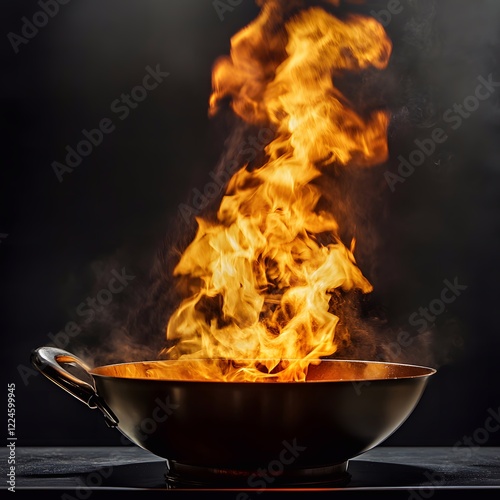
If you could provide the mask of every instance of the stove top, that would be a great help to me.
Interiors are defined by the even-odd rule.
[[[434,498],[475,498],[497,498],[500,491],[500,448],[401,448],[379,447],[349,462],[348,471],[351,479],[344,484],[324,484],[313,487],[289,489],[273,488],[273,484],[260,485],[256,488],[226,488],[220,485],[195,490],[199,495],[217,493],[217,498],[225,495],[236,500],[247,500],[261,498],[262,493],[277,495],[284,493],[331,494],[335,492],[336,497],[357,498],[405,498],[409,500],[418,500]],[[52,490],[58,492],[55,498],[86,500],[92,495],[109,497],[114,493],[120,493],[120,499],[139,490],[143,493],[162,494],[163,498],[188,493],[184,484],[175,481],[168,484],[165,479],[167,468],[166,461],[133,445],[120,447],[17,447],[16,466],[16,493],[32,493],[36,490]],[[2,473],[5,478],[7,464],[7,455],[5,449],[2,461]]]

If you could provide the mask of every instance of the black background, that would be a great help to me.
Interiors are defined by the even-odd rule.
[[[154,252],[192,188],[204,185],[221,152],[226,131],[220,120],[210,120],[207,115],[213,61],[229,51],[229,38],[256,17],[259,8],[250,0],[244,0],[221,20],[209,0],[72,0],[15,55],[6,34],[12,32],[20,34],[23,16],[30,18],[40,9],[35,2],[9,2],[3,17],[2,166],[0,177],[0,233],[9,235],[0,241],[1,327],[3,344],[2,383],[16,382],[18,445],[118,445],[119,433],[107,429],[98,412],[92,412],[40,376],[29,376],[27,385],[19,374],[20,364],[28,367],[30,350],[50,343],[49,332],[56,333],[71,319],[78,304],[91,293],[99,269],[112,259],[136,274],[146,273]],[[421,167],[392,193],[384,179],[385,171],[397,172],[398,155],[409,156],[416,138],[428,137],[447,109],[473,93],[480,75],[500,81],[497,57],[500,44],[500,7],[493,1],[442,0],[438,2],[404,0],[402,13],[395,16],[386,28],[395,46],[390,66],[393,119],[390,131],[391,160],[371,173],[376,202],[367,216],[375,243],[358,238],[361,269],[368,253],[367,275],[375,286],[374,300],[384,311],[389,332],[413,331],[407,317],[439,296],[445,279],[457,279],[469,288],[436,320],[428,349],[401,353],[401,360],[441,366],[414,414],[386,444],[401,445],[452,445],[485,424],[489,410],[500,406],[498,308],[499,265],[500,95],[493,94]],[[103,117],[111,118],[117,129],[59,184],[50,164],[64,159],[66,146],[80,142],[82,129],[95,128]],[[171,73],[123,122],[110,109],[110,103],[141,82],[147,65]],[[366,13],[384,8],[388,2],[376,1],[355,9]],[[92,323],[77,339],[83,346],[92,335]],[[490,435],[486,445],[500,445],[499,432]]]

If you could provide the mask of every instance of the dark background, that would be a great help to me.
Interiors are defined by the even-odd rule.
[[[12,32],[20,34],[23,16],[30,18],[40,9],[35,2],[9,2],[3,17],[2,166],[0,174],[0,233],[9,235],[0,240],[1,328],[3,342],[2,381],[16,383],[18,445],[118,445],[119,433],[107,429],[100,414],[91,411],[40,376],[20,377],[20,365],[28,367],[30,350],[50,343],[49,333],[57,333],[74,315],[75,307],[91,293],[100,271],[112,261],[140,276],[146,274],[153,255],[193,187],[204,185],[222,150],[226,131],[223,121],[206,117],[212,66],[218,56],[228,53],[230,37],[255,18],[259,10],[251,0],[244,0],[220,20],[210,0],[72,0],[15,55],[6,34]],[[400,359],[440,367],[417,409],[387,445],[453,445],[485,424],[489,410],[500,406],[500,345],[498,327],[500,164],[500,93],[493,95],[410,177],[392,193],[384,179],[385,170],[397,172],[398,155],[409,156],[415,139],[428,137],[447,109],[473,93],[480,75],[499,81],[500,8],[495,1],[442,0],[438,2],[402,0],[403,10],[386,27],[394,45],[387,97],[394,116],[390,131],[391,159],[371,174],[370,210],[365,215],[373,230],[369,241],[358,238],[360,265],[376,288],[373,299],[385,313],[385,329],[395,335],[402,330],[415,334],[407,318],[420,307],[439,297],[445,278],[469,287],[437,320],[431,335],[418,341],[419,350],[402,350]],[[60,184],[51,167],[53,160],[64,161],[66,145],[75,146],[82,138],[81,129],[95,128],[104,117],[111,117],[117,128]],[[110,103],[142,82],[146,65],[171,73],[123,122],[110,109]],[[388,2],[374,1],[355,10],[367,13],[385,8]],[[82,345],[93,335],[91,323],[77,339]],[[492,432],[485,445],[500,445],[500,434]]]

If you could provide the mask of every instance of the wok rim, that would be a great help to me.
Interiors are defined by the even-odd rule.
[[[273,381],[271,382],[263,380],[249,381],[230,381],[199,379],[188,380],[184,379],[166,378],[162,379],[142,377],[131,377],[119,376],[96,373],[95,370],[103,369],[127,365],[137,365],[145,363],[162,363],[166,361],[178,361],[176,360],[146,360],[130,362],[125,362],[102,365],[92,368],[89,372],[93,377],[97,377],[103,379],[133,381],[143,381],[161,383],[180,383],[184,384],[205,383],[209,384],[236,385],[262,384],[268,386],[285,386],[296,385],[342,383],[365,382],[378,382],[400,380],[425,379],[437,373],[437,369],[426,366],[414,364],[368,360],[336,359],[313,359],[310,361],[318,361],[330,363],[346,363],[391,366],[402,368],[408,368],[424,372],[403,376],[375,377],[358,377],[346,379],[326,380],[286,381]],[[209,358],[190,358],[189,361],[205,361]]]

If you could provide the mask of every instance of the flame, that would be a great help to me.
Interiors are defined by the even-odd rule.
[[[386,67],[391,53],[391,44],[382,26],[372,18],[353,16],[343,21],[318,8],[305,9],[284,22],[285,31],[276,29],[276,4],[268,1],[256,20],[231,39],[231,56],[220,59],[214,67],[210,112],[214,115],[223,100],[230,99],[233,111],[246,122],[255,125],[272,123],[276,131],[274,139],[265,147],[266,163],[258,168],[242,168],[230,180],[214,219],[198,218],[197,234],[180,259],[173,274],[188,280],[190,292],[171,317],[167,327],[167,340],[177,342],[170,354],[182,360],[201,358],[213,360],[203,364],[203,373],[193,373],[194,378],[231,381],[305,381],[309,363],[336,353],[340,340],[349,334],[338,330],[340,302],[334,300],[336,291],[358,290],[367,294],[373,288],[357,266],[353,255],[354,243],[349,250],[339,238],[339,227],[334,215],[320,207],[321,192],[314,182],[326,165],[374,165],[386,161],[388,114],[380,109],[362,117],[334,85],[335,76],[343,72]]]

